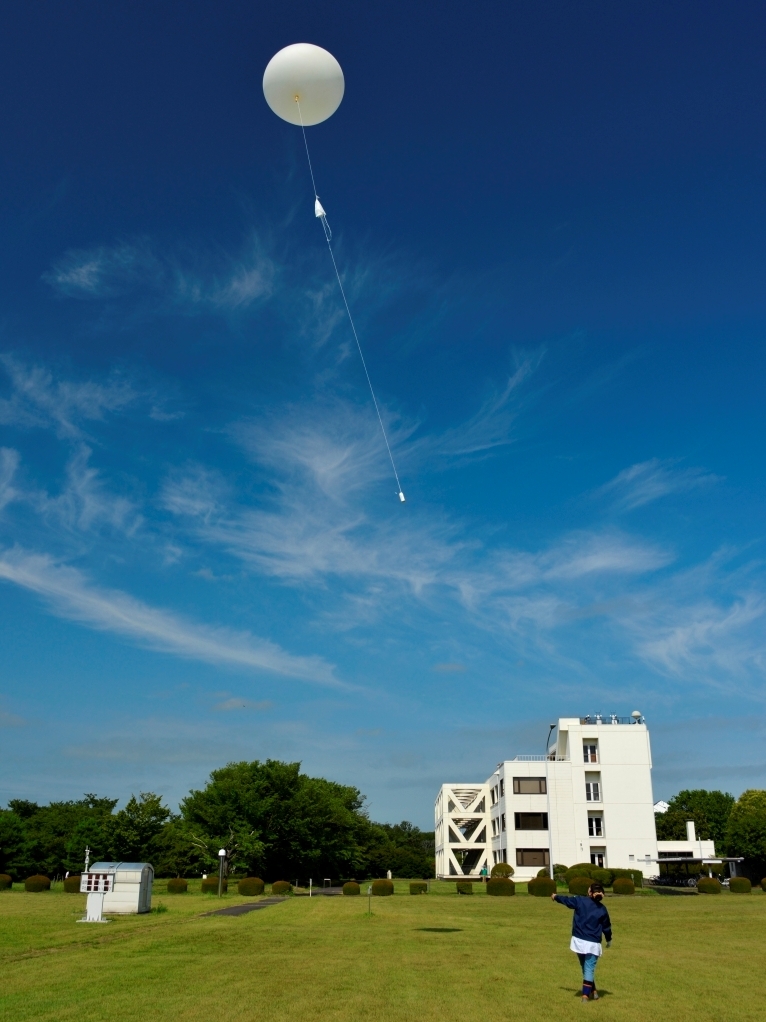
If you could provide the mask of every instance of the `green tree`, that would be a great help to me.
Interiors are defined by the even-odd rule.
[[[174,816],[165,824],[152,841],[149,859],[154,867],[156,877],[187,877],[207,871],[210,867],[209,855],[204,852],[190,827],[182,818]]]
[[[669,808],[666,813],[655,815],[658,840],[684,840],[686,836],[686,821],[694,821],[697,838],[705,840],[713,840],[717,851],[725,846],[728,817],[736,800],[731,794],[716,790],[693,789],[682,791],[669,800]]]
[[[8,805],[22,823],[24,834],[23,847],[15,859],[16,874],[27,876],[33,873],[41,873],[50,877],[61,875],[68,870],[82,868],[82,859],[75,864],[72,860],[73,852],[69,847],[78,826],[88,821],[104,821],[110,817],[116,801],[87,793],[81,800],[52,802],[44,806],[25,800],[11,800]]]
[[[140,794],[139,800],[133,794],[125,807],[114,815],[111,832],[111,852],[115,859],[123,861],[149,861],[155,842],[171,815],[170,810],[162,804],[162,796],[149,792]]]
[[[227,867],[234,869],[260,873],[267,880],[351,876],[365,864],[363,841],[369,825],[358,789],[301,773],[299,764],[269,760],[233,763],[213,772],[205,789],[191,792],[181,805],[181,813],[209,857],[211,867],[219,846],[227,849]]]
[[[408,821],[404,821],[398,824],[371,824],[367,847],[368,872],[371,876],[383,877],[389,868],[394,876],[402,878],[424,878],[433,877],[435,868],[434,855],[434,832],[424,832]]]
[[[0,810],[0,872],[7,874],[20,879],[20,859],[24,850],[25,838],[23,820],[18,814],[11,810]]]
[[[750,789],[742,793],[732,809],[728,822],[726,838],[727,854],[745,857],[745,872],[757,880],[766,875],[766,790]]]

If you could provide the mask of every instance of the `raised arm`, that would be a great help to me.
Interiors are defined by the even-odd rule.
[[[571,909],[576,908],[576,898],[556,894],[552,894],[551,897],[552,901],[557,902]]]

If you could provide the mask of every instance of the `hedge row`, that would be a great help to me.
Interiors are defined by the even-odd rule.
[[[584,877],[599,882],[605,887],[612,886],[615,880],[624,878],[630,879],[637,888],[643,886],[643,874],[640,870],[632,869],[608,869],[599,867],[590,863],[578,863],[567,869],[563,875],[566,882],[570,883],[572,879]]]

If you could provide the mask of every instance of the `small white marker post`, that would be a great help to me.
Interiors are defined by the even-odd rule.
[[[372,885],[369,885],[367,890],[368,898],[368,916],[372,917],[371,916],[371,899]]]
[[[310,877],[309,884],[309,893],[310,899],[312,896],[312,880]]]

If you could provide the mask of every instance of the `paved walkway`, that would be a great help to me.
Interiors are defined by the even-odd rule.
[[[287,897],[271,897],[252,903],[243,903],[211,912],[202,914],[208,916],[222,915],[227,916],[238,916],[255,910],[262,909],[287,900]]]

